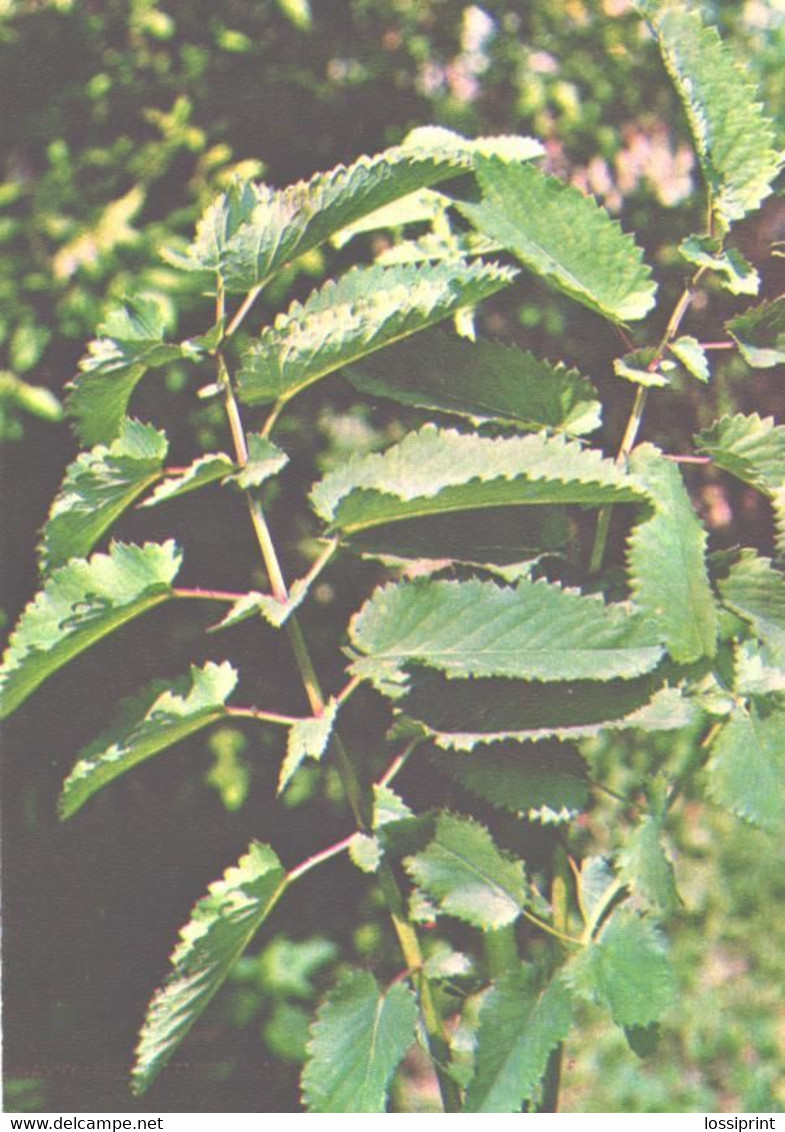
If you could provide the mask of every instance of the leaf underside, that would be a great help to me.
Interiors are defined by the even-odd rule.
[[[785,668],[785,574],[772,564],[771,560],[757,556],[754,551],[746,550],[741,553],[739,561],[732,565],[727,577],[719,580],[718,587],[724,604],[750,624],[756,636],[768,646],[773,662]]]
[[[382,1113],[386,1111],[386,1097],[390,1081],[398,1065],[415,1038],[417,1007],[413,992],[399,981],[383,993],[369,971],[352,970],[347,972],[319,1009],[308,1050],[308,1059],[302,1077],[303,1097],[309,1113]]]
[[[48,678],[71,659],[116,629],[173,596],[171,585],[179,569],[182,556],[173,541],[162,544],[129,545],[113,543],[108,554],[95,554],[89,560],[75,559],[52,573],[43,588],[22,613],[4,656],[0,675],[1,719],[10,714]]]
[[[138,1096],[147,1090],[203,1012],[276,902],[283,889],[285,873],[275,853],[266,845],[252,842],[247,853],[217,881],[209,886],[208,894],[195,905],[189,921],[181,930],[180,939],[171,957],[172,972],[151,1000],[140,1035],[132,1079],[133,1092]]]
[[[484,340],[475,342],[436,330],[405,341],[350,368],[345,375],[362,392],[425,410],[453,414],[477,422],[495,421],[527,431],[543,428],[576,436],[592,432],[601,425],[600,406],[594,386],[576,370],[543,360],[520,348]]]
[[[302,303],[295,302],[268,327],[243,355],[238,377],[238,394],[242,402],[252,404],[280,400],[286,401],[319,379],[380,349],[447,318],[465,306],[471,306],[511,283],[516,272],[493,264],[476,263],[468,264],[460,262],[410,267],[356,267],[335,281],[329,281]]]
[[[202,669],[192,666],[189,675],[171,684],[158,681],[126,704],[116,723],[83,751],[63,787],[59,808],[62,818],[70,818],[100,789],[136,765],[222,717],[226,700],[236,685],[237,673],[227,661],[220,665],[208,662]]]
[[[447,753],[436,750],[430,754],[430,759],[438,769],[469,792],[498,807],[535,820],[554,822],[568,820],[585,807],[589,794],[589,787],[586,764],[574,748],[556,743],[527,744],[508,742],[491,744],[472,754]]]
[[[653,305],[656,287],[638,245],[590,196],[531,165],[506,165],[493,157],[477,161],[477,175],[484,195],[480,204],[458,203],[459,210],[481,231],[495,239],[526,266],[558,290],[602,316],[618,323],[643,318]]]
[[[225,480],[237,467],[228,456],[222,453],[217,453],[199,457],[186,469],[163,480],[140,506],[151,507],[189,493],[215,482]]]

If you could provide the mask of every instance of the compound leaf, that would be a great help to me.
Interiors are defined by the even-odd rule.
[[[119,627],[173,596],[172,584],[181,563],[181,554],[172,540],[162,544],[138,546],[113,543],[108,554],[95,554],[89,560],[75,559],[52,573],[39,593],[24,610],[10,639],[0,671],[0,719],[10,714],[49,677],[74,657]]]
[[[286,874],[271,847],[253,841],[246,854],[217,881],[209,886],[208,894],[197,903],[187,924],[181,929],[179,941],[171,957],[172,972],[151,1000],[140,1035],[132,1078],[132,1089],[137,1096],[146,1091],[201,1015],[284,890]]]
[[[256,403],[280,399],[285,401],[324,376],[379,349],[451,316],[463,307],[473,305],[509,284],[516,273],[510,269],[478,262],[470,264],[459,262],[434,265],[390,267],[356,267],[336,281],[329,281],[302,304],[296,302],[275,320],[243,356],[238,378],[238,393],[243,402]]]
[[[468,791],[493,805],[544,823],[566,821],[573,817],[585,807],[590,792],[586,764],[574,748],[556,743],[525,744],[509,741],[490,744],[470,754],[434,752],[429,756],[437,768]]]
[[[313,487],[310,498],[318,515],[330,525],[330,529],[351,537],[388,523],[471,510],[529,504],[601,504],[605,502],[644,502],[647,498],[644,486],[597,452],[561,437],[531,436],[494,439],[424,426],[384,452],[352,458]]]
[[[156,506],[161,503],[189,493],[211,483],[224,480],[235,470],[236,466],[224,452],[199,457],[189,467],[174,475],[169,476],[159,484],[151,495],[139,505],[143,507]]]
[[[785,294],[769,302],[765,302],[744,312],[726,323],[726,328],[737,343],[744,358],[750,366],[760,368],[770,368],[785,362]]]
[[[352,970],[346,973],[319,1009],[308,1049],[309,1058],[302,1076],[303,1097],[309,1112],[334,1113],[381,1113],[386,1111],[386,1096],[392,1076],[415,1037],[417,1007],[413,992],[399,981],[383,992],[369,971]]]
[[[458,207],[479,230],[494,239],[554,287],[604,317],[618,323],[643,318],[652,307],[656,288],[647,265],[643,263],[641,249],[591,197],[532,166],[506,164],[495,158],[479,158],[476,171],[484,196],[479,204],[459,203]]]
[[[592,432],[600,426],[600,405],[594,385],[575,370],[539,358],[520,348],[484,340],[476,342],[436,330],[378,354],[349,369],[345,375],[360,391],[422,409],[443,412],[470,419],[474,423],[495,421],[527,431],[543,428],[576,436]]]
[[[656,448],[647,444],[638,447],[632,454],[631,469],[646,483],[652,494],[654,514],[634,528],[629,540],[628,564],[633,597],[650,622],[662,635],[672,656],[681,663],[689,663],[705,655],[712,656],[716,649],[717,613],[705,563],[707,535],[694,511],[677,466],[666,460]]]
[[[434,838],[424,851],[405,859],[404,865],[416,884],[437,904],[439,910],[485,930],[493,930],[516,921],[526,900],[526,883],[522,862],[502,855],[485,827],[468,818],[442,813],[437,819]]]
[[[762,418],[757,414],[725,416],[695,437],[696,446],[711,457],[715,464],[770,498],[785,490],[785,426],[775,424],[772,417]]]
[[[772,833],[780,831],[785,823],[785,713],[780,709],[765,715],[753,702],[749,707],[738,706],[713,743],[711,756],[706,768],[708,777],[708,792],[718,803],[745,820]]]
[[[574,990],[590,1000],[607,1007],[618,1026],[646,1026],[660,1019],[671,1004],[675,993],[675,978],[661,937],[650,921],[625,910],[613,915],[602,930],[599,936],[566,966],[565,974]]]
[[[203,668],[192,666],[188,675],[169,685],[157,681],[127,704],[115,724],[85,749],[64,784],[59,806],[61,817],[70,818],[99,790],[134,766],[221,718],[225,713],[224,704],[237,683],[237,673],[227,661],[219,665],[208,661]]]
[[[237,185],[210,206],[197,228],[196,239],[184,255],[169,255],[170,260],[185,270],[219,273],[228,292],[241,293],[262,285],[283,266],[381,208],[440,181],[471,170],[478,153],[500,153],[505,160],[524,161],[542,155],[542,146],[532,139],[518,137],[466,139],[448,130],[433,127],[414,130],[404,143],[373,157],[363,157],[349,167],[339,166],[330,172],[316,174],[310,181],[299,182],[279,191],[265,185]]]
[[[476,1070],[467,1090],[465,1112],[507,1113],[520,1112],[524,1102],[530,1099],[544,1074],[550,1053],[568,1035],[572,1022],[572,1004],[569,992],[563,980],[557,976],[539,996],[531,988],[524,972],[514,972],[501,979],[483,1000],[476,1049]]]
[[[740,560],[731,567],[727,577],[719,581],[718,585],[723,602],[727,607],[750,623],[755,634],[767,645],[773,662],[785,667],[785,576],[768,559],[757,556],[754,551],[744,550],[741,555]]]
[[[349,631],[353,645],[365,655],[353,664],[353,673],[376,682],[388,680],[409,665],[423,665],[443,671],[452,677],[498,676],[559,681],[587,678],[597,680],[634,677],[655,668],[663,653],[657,637],[639,617],[623,605],[605,605],[601,598],[591,597],[541,581],[520,580],[514,588],[502,588],[491,582],[425,580],[380,587],[352,620]]]
[[[75,429],[82,443],[88,446],[108,443],[117,438],[123,427],[129,401],[136,386],[148,369],[162,366],[184,355],[181,345],[164,342],[166,327],[161,308],[152,300],[140,298],[127,306],[113,311],[98,329],[99,338],[89,344],[87,356],[80,361],[80,373],[69,388],[68,412],[75,420]]]
[[[714,212],[725,228],[757,208],[768,195],[781,164],[781,156],[775,149],[775,137],[772,125],[762,112],[755,88],[744,69],[736,63],[714,27],[705,27],[699,14],[675,3],[655,3],[650,1],[642,5],[657,39],[667,69],[684,104]]]
[[[86,556],[127,507],[159,477],[168,448],[165,434],[152,426],[132,420],[125,420],[118,436],[108,447],[101,445],[79,456],[68,466],[62,486],[51,507],[39,549],[42,569],[47,572],[66,563],[69,559]]]

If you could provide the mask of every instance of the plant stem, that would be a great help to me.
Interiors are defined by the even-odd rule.
[[[676,336],[682,321],[690,306],[696,286],[706,269],[701,267],[695,273],[686,286],[675,306],[652,360],[646,368],[651,374],[658,368],[670,343]],[[634,402],[616,458],[616,463],[620,466],[624,467],[635,444],[647,401],[648,390],[647,386],[638,386]],[[607,503],[599,512],[595,538],[588,569],[590,576],[599,573],[603,562],[609,531],[613,505]]]
[[[355,834],[352,834],[333,845],[315,854],[287,873],[286,882],[287,886],[315,867],[347,850],[353,841]]]
[[[449,1060],[449,1046],[435,1002],[432,988],[423,971],[424,959],[415,927],[406,916],[401,892],[390,865],[384,859],[379,867],[378,877],[407,966],[416,976],[423,1019],[433,1053],[434,1065],[445,1112],[461,1112],[460,1090],[444,1068]],[[332,740],[338,771],[359,830],[367,832],[372,828],[371,800],[365,797],[355,768],[341,736],[335,730]],[[261,503],[251,492],[246,492],[251,519],[274,596],[281,602],[289,601],[289,594]],[[316,716],[323,715],[326,701],[297,617],[293,614],[286,623],[286,631],[312,712]],[[237,461],[242,467],[248,463],[248,448],[239,409],[223,358],[218,354],[219,381],[224,393],[224,401]],[[230,330],[239,321],[236,315]],[[247,300],[240,309],[250,307]]]
[[[262,282],[251,289],[238,309],[228,326],[225,333],[225,337],[229,337],[233,335],[239,327],[248,312],[263,288]]]
[[[184,588],[180,587],[173,590],[175,598],[205,600],[236,603],[246,596],[245,594],[228,591],[198,588]]]

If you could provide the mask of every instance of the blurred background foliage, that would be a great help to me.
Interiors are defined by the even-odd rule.
[[[188,0],[0,0],[0,428],[2,461],[4,616],[11,621],[34,592],[36,535],[75,446],[62,413],[64,387],[106,310],[131,293],[153,296],[178,335],[205,330],[203,298],[159,257],[162,246],[182,246],[210,195],[236,175],[283,184],[398,141],[414,126],[436,122],[468,134],[523,133],[544,139],[549,169],[596,195],[644,245],[666,296],[682,284],[676,246],[700,221],[702,196],[684,121],[655,50],[626,0],[486,0]],[[280,735],[229,727],[180,747],[103,793],[73,825],[57,825],[54,799],[78,749],[99,732],[113,703],[152,676],[176,673],[216,648],[196,622],[174,609],[107,642],[62,673],[7,725],[4,740],[4,1052],[7,1110],[133,1110],[126,1084],[130,1050],[151,989],[165,972],[168,951],[193,902],[254,835],[272,843],[289,865],[347,833],[348,814],[330,769],[303,769],[282,804],[274,802]],[[780,901],[785,893],[785,851],[686,796],[669,830],[684,905],[669,923],[686,1007],[665,1026],[658,1051],[643,1062],[589,1013],[566,1058],[563,1108],[575,1111],[782,1110],[785,1025],[777,995],[785,979]],[[344,959],[359,965],[385,962],[386,926],[372,889],[346,861],[310,875],[284,907],[140,1109],[162,1111],[296,1111],[300,1062],[313,1005]],[[267,501],[291,573],[308,561],[313,531],[300,503],[309,476],[351,450],[377,448],[401,431],[401,411],[357,402],[340,380],[316,391],[296,420],[281,423],[281,439],[305,468]],[[528,279],[481,315],[483,332],[580,365],[602,390],[608,448],[617,443],[633,393],[608,374],[618,343],[596,320]],[[247,588],[256,567],[244,519],[211,490],[151,519],[125,518],[118,532],[128,538],[177,537],[187,548],[184,584]],[[689,452],[691,432],[724,411],[773,411],[777,379],[726,354],[710,388],[679,384],[654,398],[644,425],[649,439]],[[783,108],[785,21],[778,0],[716,0],[699,5],[755,77],[770,108]],[[175,463],[223,441],[221,416],[193,399],[189,374],[176,368],[140,389],[133,411],[168,429]],[[697,468],[690,485],[717,547],[739,543],[770,549],[762,497]],[[324,672],[338,672],[332,641],[378,572],[344,564],[338,582],[328,574],[303,618]],[[770,247],[785,236],[785,205],[775,196],[735,237],[762,276],[764,297],[782,291],[784,262]],[[586,751],[613,787],[632,794],[662,762],[658,742],[615,742]],[[286,281],[297,295],[353,257],[377,254],[382,237],[364,235],[346,249],[320,251],[293,265]],[[612,851],[614,829],[634,815],[599,795],[575,834],[575,844]],[[745,306],[708,282],[695,301],[688,332],[716,340],[723,318]],[[264,651],[260,670],[274,704],[302,710],[291,660]],[[404,1071],[398,1104],[427,1112],[434,1102],[432,1087],[414,1057]],[[345,712],[356,745],[385,718],[375,700],[357,700]],[[246,623],[225,646],[244,668],[259,670],[259,629]],[[401,791],[424,804],[445,788],[417,768],[401,777]],[[285,300],[278,286],[254,315],[267,319]],[[530,837],[545,860],[556,832]],[[390,756],[369,751],[368,775]]]

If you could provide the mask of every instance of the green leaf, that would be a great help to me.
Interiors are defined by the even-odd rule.
[[[430,757],[437,768],[470,792],[496,806],[544,823],[567,821],[585,808],[589,792],[586,764],[574,748],[555,743],[534,745],[509,742],[491,744],[471,754],[433,752]]]
[[[386,1095],[393,1074],[415,1037],[417,1006],[412,990],[398,981],[383,993],[369,971],[352,970],[347,972],[319,1009],[308,1050],[310,1056],[302,1076],[303,1097],[309,1112],[376,1113],[386,1112]]]
[[[568,1035],[572,1022],[572,1002],[564,982],[557,976],[539,996],[532,990],[524,972],[516,972],[502,978],[484,999],[481,1010],[476,1053],[476,1070],[467,1090],[465,1112],[519,1113],[524,1103],[531,1098],[545,1071],[550,1053]]]
[[[252,591],[242,596],[219,623],[211,627],[211,631],[216,631],[231,627],[252,617],[260,615],[275,628],[280,628],[298,608],[308,593],[310,586],[305,579],[294,581],[289,589],[288,600],[282,601],[273,596]]]
[[[357,832],[353,837],[349,845],[349,856],[357,868],[366,873],[372,874],[377,872],[383,856],[383,849],[378,838]]]
[[[191,492],[216,481],[224,481],[237,467],[228,456],[222,453],[201,456],[182,472],[168,477],[159,484],[151,495],[140,504],[141,507],[150,507]]]
[[[669,349],[682,364],[689,373],[701,382],[706,383],[710,380],[711,374],[707,356],[697,339],[691,336],[682,336],[670,343]]]
[[[629,539],[628,564],[632,595],[653,629],[661,633],[673,658],[681,663],[688,663],[715,653],[717,630],[717,611],[708,577],[705,560],[707,535],[694,511],[677,466],[664,458],[653,445],[640,445],[633,453],[629,467],[648,485],[653,501],[653,516],[633,528]]]
[[[345,374],[360,391],[421,409],[444,412],[470,419],[474,424],[493,420],[526,431],[546,428],[576,436],[592,432],[600,426],[600,406],[594,386],[574,369],[540,359],[523,349],[489,341],[475,342],[436,330],[366,359]]]
[[[435,902],[442,913],[454,916],[484,930],[494,930],[517,919],[526,900],[526,882],[522,863],[499,852],[487,828],[470,819],[442,812],[437,819],[435,837],[423,852],[405,859],[404,864],[415,883]]]
[[[473,305],[511,283],[516,272],[493,264],[457,262],[426,266],[356,267],[336,281],[329,281],[302,304],[295,302],[286,313],[280,315],[243,356],[238,378],[239,399],[250,404],[280,399],[286,401],[327,374],[352,363],[381,348],[445,319],[463,307]]]
[[[577,881],[578,901],[582,917],[585,925],[590,923],[601,905],[607,907],[607,895],[611,889],[616,887],[615,877],[607,862],[603,857],[591,856],[583,859]]]
[[[732,566],[727,577],[719,581],[718,585],[723,602],[731,610],[750,623],[754,632],[768,647],[774,663],[785,667],[785,575],[771,564],[769,559],[756,556],[755,551],[747,550],[741,553],[740,560]]]
[[[599,505],[605,502],[643,502],[647,498],[644,486],[596,451],[560,437],[532,436],[494,439],[426,426],[380,454],[353,457],[313,487],[310,498],[318,515],[330,525],[330,530],[352,536],[382,525],[421,517],[504,506],[581,503]]]
[[[146,1091],[201,1015],[284,890],[285,873],[275,853],[266,845],[252,842],[247,853],[217,881],[209,886],[208,894],[197,903],[188,922],[180,932],[180,939],[171,957],[172,971],[149,1005],[137,1048],[132,1087],[137,1096]]]
[[[299,720],[289,728],[286,755],[280,770],[278,792],[283,791],[305,758],[320,761],[326,752],[334,726],[339,706],[335,700],[329,700],[321,716]]]
[[[684,240],[679,246],[679,252],[686,261],[696,266],[710,269],[718,276],[723,287],[734,295],[746,294],[754,296],[758,294],[760,279],[757,271],[741,254],[736,248],[724,248],[722,239],[714,237],[693,235]]]
[[[211,204],[197,228],[196,239],[184,256],[170,254],[169,259],[184,270],[217,272],[230,292],[241,293],[262,285],[277,271],[350,225],[401,198],[453,176],[472,169],[476,153],[499,152],[508,160],[519,161],[537,157],[544,151],[539,143],[527,138],[493,138],[469,140],[442,128],[426,128],[413,131],[405,143],[371,158],[363,157],[349,167],[341,166],[279,191],[265,185],[238,185]]]
[[[662,360],[656,369],[648,368],[656,356],[656,352],[652,347],[634,351],[622,357],[614,360],[613,367],[616,375],[634,384],[649,388],[659,388],[668,386],[671,380],[665,375],[669,364]]]
[[[739,705],[719,733],[712,747],[706,770],[708,778],[708,792],[715,801],[745,820],[771,833],[778,833],[785,824],[785,712],[780,709],[766,714],[753,703],[747,708]]]
[[[79,759],[64,784],[59,806],[61,818],[70,818],[100,789],[136,765],[219,719],[225,715],[225,701],[236,685],[237,673],[227,661],[219,665],[208,661],[203,668],[192,666],[189,675],[169,685],[158,680],[126,704],[115,724],[81,752]]]
[[[653,305],[656,286],[636,244],[590,196],[532,166],[506,164],[495,158],[477,160],[477,175],[484,194],[481,204],[458,203],[459,210],[482,232],[501,243],[525,265],[557,289],[602,316],[619,323],[643,318]]]
[[[622,910],[611,917],[597,938],[566,966],[565,974],[573,988],[584,997],[608,1008],[618,1026],[646,1026],[660,1019],[675,998],[675,979],[662,939],[650,921]]]
[[[248,463],[235,475],[230,477],[242,490],[249,490],[258,487],[268,479],[276,475],[285,467],[289,460],[289,456],[271,441],[260,435],[250,435],[248,439]]]
[[[86,556],[115,521],[138,496],[159,477],[168,448],[166,436],[152,426],[126,419],[117,438],[110,446],[100,446],[80,455],[68,466],[62,486],[51,507],[39,549],[42,569],[47,572],[73,558]]]
[[[441,568],[451,562],[471,564],[494,572],[504,579],[513,580],[526,570],[527,564],[545,554],[558,554],[566,549],[572,533],[566,507],[544,505],[528,507],[491,507],[462,512],[446,511],[442,513],[391,521],[379,527],[370,527],[353,533],[348,540],[354,551],[364,557],[381,559],[393,564],[413,559],[428,561]]]
[[[741,696],[756,695],[762,696],[785,691],[785,666],[776,663],[770,651],[760,646],[757,642],[747,640],[737,644],[734,650],[734,691]]]
[[[714,27],[704,27],[699,14],[675,3],[655,3],[651,1],[643,5],[657,39],[667,69],[685,106],[696,149],[701,163],[713,211],[725,228],[757,208],[771,192],[771,185],[781,165],[781,156],[776,152],[774,131],[757,100],[757,92],[746,71],[736,63]]]
[[[661,823],[653,817],[648,817],[633,830],[618,857],[619,879],[650,904],[666,913],[677,907],[679,900],[672,863],[666,854],[661,842],[662,832]]]
[[[642,731],[678,730],[692,720],[693,710],[678,688],[657,689],[654,679],[619,680],[600,683],[588,680],[569,683],[545,683],[487,679],[455,680],[423,669],[409,677],[410,690],[396,703],[407,716],[425,726],[440,748],[469,751],[477,745],[505,740],[538,741],[551,737],[568,740],[596,736],[602,732],[638,729]],[[401,689],[393,685],[382,690],[389,694],[392,688],[400,698]]]
[[[42,683],[74,657],[119,627],[173,596],[172,584],[181,563],[181,555],[173,541],[137,546],[113,543],[108,554],[95,554],[88,560],[73,560],[53,573],[38,594],[22,613],[4,656],[0,677],[0,719],[10,714]]]
[[[757,413],[748,415],[740,414],[723,417],[709,428],[696,435],[695,440],[697,448],[711,457],[715,464],[770,498],[785,488],[785,426],[775,425],[773,417],[761,418]]]
[[[413,812],[399,796],[389,787],[375,784],[373,788],[374,799],[373,820],[372,825],[373,829],[378,831],[385,826],[407,821],[415,817]]]
[[[365,655],[353,664],[353,673],[376,682],[394,677],[402,668],[414,664],[438,669],[452,676],[501,676],[559,681],[592,678],[596,680],[634,677],[655,667],[662,655],[662,647],[640,617],[621,605],[605,605],[600,597],[583,597],[579,592],[546,583],[523,579],[513,588],[502,588],[491,582],[423,581],[379,587],[349,625],[351,643]]]
[[[760,368],[769,368],[785,363],[785,295],[750,309],[726,323],[726,328],[737,343],[744,358],[750,366]]]
[[[127,307],[114,310],[98,330],[100,337],[88,346],[89,353],[80,363],[80,373],[71,385],[67,411],[75,420],[74,426],[81,442],[87,446],[108,443],[117,438],[122,430],[130,398],[136,386],[148,369],[162,366],[184,355],[180,345],[164,342],[166,324],[160,307],[152,300],[139,298]]]

